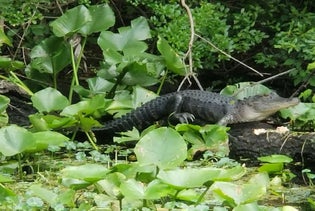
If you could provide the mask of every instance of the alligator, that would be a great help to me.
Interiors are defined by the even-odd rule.
[[[296,105],[300,102],[298,98],[285,98],[281,97],[274,92],[268,94],[252,96],[241,100],[235,99],[234,97],[226,96],[216,93],[198,90],[185,90],[181,91],[175,92],[160,96],[150,101],[121,117],[110,121],[106,123],[101,127],[91,129],[98,135],[107,134],[112,134],[130,130],[134,127],[140,130],[142,130],[160,120],[165,119],[171,122],[184,123],[204,122],[205,123],[214,123],[225,126],[236,123],[259,121],[264,119],[282,109]]]

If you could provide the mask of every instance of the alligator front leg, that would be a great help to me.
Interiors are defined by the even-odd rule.
[[[195,120],[195,116],[193,114],[186,112],[181,112],[182,108],[183,101],[184,101],[182,96],[179,94],[175,95],[174,96],[169,102],[167,107],[170,109],[168,110],[173,112],[168,116],[168,122],[173,125],[177,123],[187,123],[187,124],[192,122]]]

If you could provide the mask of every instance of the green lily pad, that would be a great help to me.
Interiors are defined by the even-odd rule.
[[[40,112],[48,112],[61,110],[65,108],[69,103],[68,99],[64,96],[57,90],[50,87],[47,88],[39,91],[34,94],[31,98],[34,107]]]
[[[15,125],[9,125],[11,126],[4,127],[0,129],[0,152],[5,156],[11,156],[24,152],[24,151],[34,149],[36,146],[36,142],[34,137],[32,133],[21,127],[19,127]]]
[[[142,137],[135,147],[135,153],[137,157],[139,163],[143,165],[153,164],[158,166],[159,168],[164,169],[171,168],[175,167],[179,165],[186,159],[187,155],[187,147],[185,142],[183,138],[175,130],[170,128],[163,127],[151,131]]]

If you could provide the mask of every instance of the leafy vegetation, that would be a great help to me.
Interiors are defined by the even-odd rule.
[[[141,209],[145,210],[163,208],[168,209],[213,210],[276,210],[295,209],[288,206],[265,206],[261,201],[270,196],[282,201],[281,195],[285,194],[284,185],[289,184],[294,176],[284,164],[292,161],[288,158],[280,156],[259,159],[265,163],[258,169],[251,169],[225,157],[229,152],[227,127],[212,125],[201,126],[182,124],[172,127],[150,127],[143,131],[132,130],[113,138],[114,142],[122,145],[98,146],[90,129],[101,125],[100,117],[110,114],[118,117],[156,96],[170,83],[187,74],[187,67],[183,60],[189,39],[188,19],[176,1],[164,3],[153,0],[140,1],[128,0],[141,10],[144,6],[154,12],[150,18],[132,17],[129,24],[116,23],[117,19],[111,6],[107,4],[94,5],[89,1],[81,1],[77,4],[67,0],[59,1],[59,9],[65,8],[65,12],[61,14],[48,8],[54,4],[45,0],[20,2],[9,2],[1,5],[5,9],[0,18],[0,23],[5,23],[8,28],[0,27],[0,58],[1,78],[14,83],[28,94],[36,112],[29,115],[31,126],[27,128],[9,124],[6,109],[11,101],[8,97],[0,95],[0,150],[2,163],[0,167],[0,208],[7,210],[88,210],[93,209],[118,210]],[[312,73],[312,49],[307,44],[313,39],[311,26],[313,15],[305,4],[305,10],[300,11],[294,3],[289,7],[275,0],[264,4],[258,3],[237,9],[229,8],[228,2],[216,3],[192,1],[191,6],[196,25],[196,32],[203,37],[207,37],[222,50],[239,55],[249,53],[253,55],[254,61],[266,67],[283,70],[288,66],[297,68],[292,75],[296,84],[305,81],[305,76]],[[193,44],[194,68],[206,70],[219,67],[229,59],[199,39]],[[280,112],[283,118],[289,118],[302,125],[314,123],[313,102]],[[243,90],[238,97],[271,91],[261,84],[248,88],[249,83],[240,83],[226,88],[221,93],[233,93],[237,90]],[[312,193],[306,192],[303,202],[314,206]],[[281,12],[284,25],[277,24],[275,11]],[[21,44],[28,50],[26,57],[18,54]],[[87,136],[78,143],[75,134],[81,131]],[[312,89],[303,92],[302,97],[308,100],[312,95]],[[74,131],[70,138],[61,134],[60,131]],[[49,21],[44,17],[50,13],[59,17]],[[204,156],[196,161],[194,156],[201,150]],[[305,169],[310,181],[313,175],[309,170]],[[135,144],[134,148],[126,148],[130,142]],[[11,15],[23,8],[16,17]],[[24,39],[17,41],[19,32]],[[258,52],[262,45],[266,50]],[[311,74],[309,85],[313,87]],[[32,36],[41,40],[36,43]],[[309,68],[305,70],[304,65],[309,63]],[[269,8],[274,10],[264,10],[263,6]],[[151,32],[150,23],[155,27]],[[266,46],[273,46],[272,51]],[[86,73],[86,80],[81,79]],[[153,92],[146,88],[157,90]],[[136,162],[132,159],[135,154]]]

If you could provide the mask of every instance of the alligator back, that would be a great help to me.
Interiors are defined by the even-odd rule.
[[[229,107],[234,98],[223,96],[219,94],[206,91],[196,90],[184,90],[163,95],[150,101],[121,117],[108,122],[102,127],[93,129],[93,131],[108,133],[112,133],[130,130],[134,127],[141,130],[151,125],[158,120],[164,119],[175,113],[188,113],[193,114],[196,119],[211,123],[215,123],[221,119],[227,113],[227,105]]]

